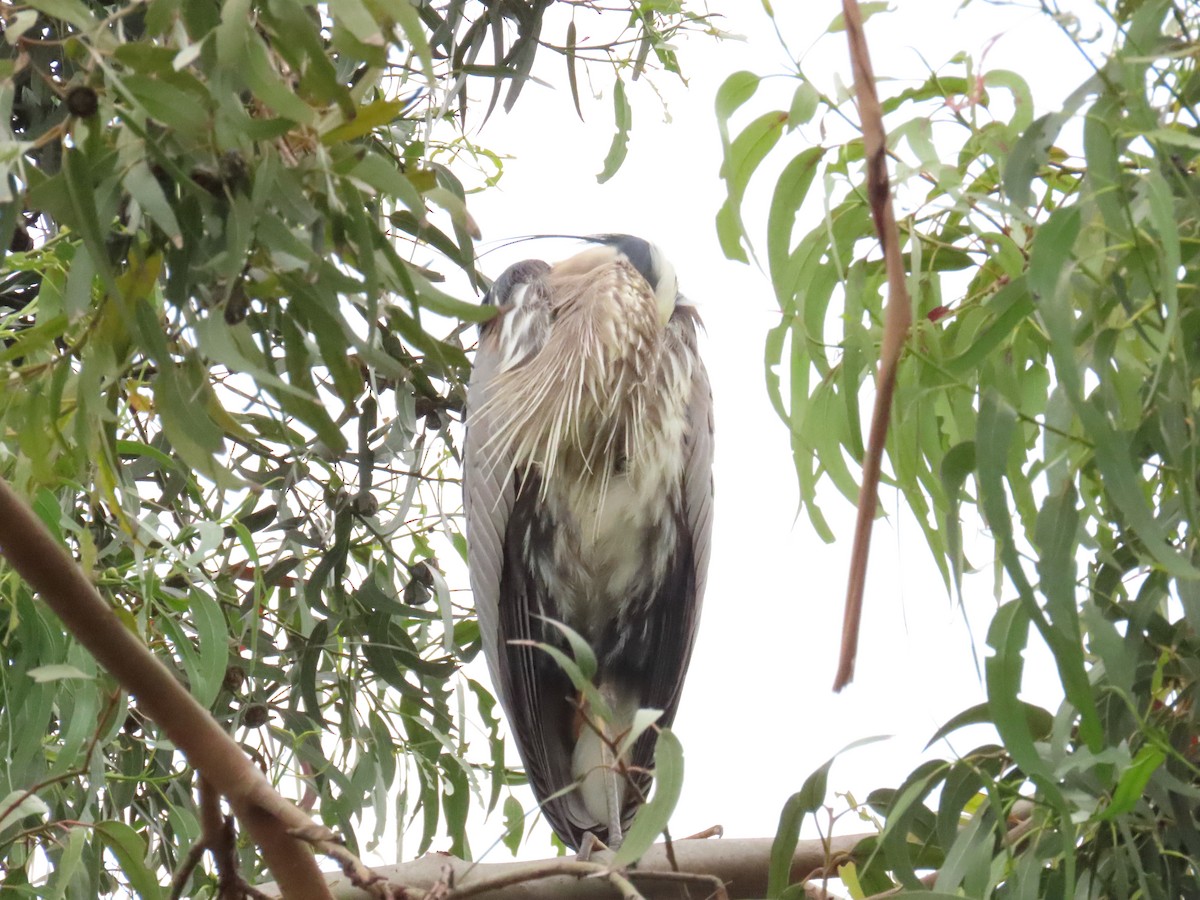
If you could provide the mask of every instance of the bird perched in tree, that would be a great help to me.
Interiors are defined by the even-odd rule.
[[[675,271],[654,245],[630,235],[587,237],[590,247],[554,265],[536,259],[515,263],[500,276],[485,298],[498,312],[482,329],[469,391],[464,473],[470,574],[488,667],[534,792],[550,825],[566,845],[577,849],[587,832],[615,848],[649,785],[656,733],[649,729],[617,758],[615,752],[639,708],[662,710],[658,725],[668,726],[675,716],[696,633],[709,553],[712,513],[712,406],[708,377],[697,351],[698,314],[678,292]],[[603,722],[552,656],[533,643],[567,647],[555,621],[564,624],[589,642],[597,663],[594,683],[612,718]]]

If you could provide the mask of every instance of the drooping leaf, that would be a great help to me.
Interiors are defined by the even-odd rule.
[[[742,201],[750,180],[760,164],[780,138],[787,121],[787,112],[773,111],[764,114],[752,121],[727,147],[720,173],[727,185],[727,196],[717,215],[717,230],[722,248],[728,258],[744,262],[748,261],[743,245],[749,246],[741,214]]]
[[[662,729],[658,734],[655,746],[654,791],[649,800],[638,809],[621,846],[614,855],[611,864],[614,869],[624,868],[638,861],[642,856],[666,829],[682,792],[684,770],[683,747],[670,729]]]
[[[624,82],[619,77],[614,86],[614,117],[616,129],[611,145],[604,161],[602,170],[597,177],[598,183],[605,183],[615,175],[625,161],[628,149],[629,133],[632,126],[632,109],[627,99]]]

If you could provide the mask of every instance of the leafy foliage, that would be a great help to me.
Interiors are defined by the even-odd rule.
[[[679,71],[665,40],[680,27],[708,27],[678,4],[635,2],[603,18],[618,34],[585,45],[576,41],[572,5],[559,17],[572,37],[555,45],[542,34],[551,0],[505,3],[340,0],[324,6],[277,0],[152,0],[148,3],[37,0],[6,8],[0,74],[0,238],[8,249],[0,276],[0,352],[6,389],[0,396],[0,468],[87,570],[129,627],[171,666],[283,790],[356,846],[355,829],[367,823],[373,845],[389,830],[415,834],[418,853],[444,834],[452,851],[469,857],[465,828],[474,795],[493,809],[507,781],[493,697],[458,671],[478,650],[478,626],[449,590],[440,557],[462,555],[455,436],[469,366],[464,331],[490,312],[459,295],[483,288],[466,197],[501,176],[500,159],[464,137],[471,85],[510,108],[528,82],[538,48],[555,48],[574,67],[599,63],[638,74],[652,62]],[[2,571],[2,600],[0,844],[4,893],[92,897],[125,888],[151,898],[200,833],[186,763],[8,570]],[[213,891],[210,876],[199,870],[186,887],[190,896]],[[249,847],[243,864],[252,879],[258,866]],[[468,735],[468,716],[486,727]]]
[[[885,821],[877,841],[861,849],[847,878],[867,894],[894,888],[975,897],[1180,897],[1200,893],[1200,769],[1197,765],[1198,508],[1200,485],[1195,417],[1200,349],[1195,290],[1200,281],[1200,195],[1196,184],[1200,83],[1195,51],[1200,25],[1195,4],[1147,0],[1115,6],[1115,47],[1060,111],[1035,119],[1029,90],[1019,74],[1003,71],[942,74],[885,99],[898,194],[913,211],[900,222],[915,314],[899,379],[887,456],[892,480],[915,513],[949,587],[962,595],[964,575],[978,562],[964,558],[960,519],[973,504],[994,538],[1000,605],[988,633],[987,704],[947,724],[938,737],[971,723],[990,722],[1002,740],[954,759],[927,761],[896,789],[876,791],[867,802]],[[767,225],[766,262],[783,315],[766,342],[767,383],[775,407],[789,428],[805,507],[818,531],[833,539],[814,498],[825,480],[853,499],[858,493],[851,464],[863,458],[859,398],[879,351],[885,278],[866,195],[860,138],[795,151],[775,185]],[[758,115],[731,138],[728,121],[755,96],[759,75],[731,75],[718,96],[729,197],[716,222],[727,255],[744,260],[750,239],[739,209],[757,167],[793,130],[819,114],[834,134],[850,103],[825,96],[798,69],[792,106]],[[1020,701],[1025,647],[1034,629],[1052,651],[1066,700],[1053,714]],[[796,215],[814,183],[825,184],[827,216],[818,228],[794,238]],[[1059,145],[1071,122],[1082,124],[1081,157]]]

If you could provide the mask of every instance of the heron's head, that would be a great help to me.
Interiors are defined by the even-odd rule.
[[[530,235],[518,241],[570,237],[595,246],[556,264],[554,268],[561,275],[586,276],[590,271],[619,259],[624,260],[640,274],[656,298],[660,324],[665,325],[669,320],[677,304],[683,300],[679,292],[675,269],[657,245],[640,237],[626,234],[611,233],[589,236],[575,236],[559,234]],[[484,298],[484,303],[502,306],[515,299],[520,302],[523,285],[544,275],[551,267],[539,260],[526,260],[509,267],[495,282]]]
[[[611,252],[625,258],[642,276],[655,294],[660,320],[664,324],[669,320],[679,299],[678,282],[674,267],[656,245],[642,238],[625,234],[608,234],[587,238],[591,242],[598,243]]]
[[[626,234],[605,234],[579,238],[591,246],[553,265],[530,259],[509,267],[496,281],[485,300],[503,311],[481,331],[481,353],[493,353],[496,374],[480,413],[490,419],[497,459],[508,456],[513,465],[535,463],[542,468],[543,486],[550,481],[560,460],[570,461],[576,478],[593,474],[605,483],[611,471],[637,469],[636,461],[649,451],[648,435],[669,426],[676,417],[663,413],[662,404],[677,405],[677,397],[662,386],[683,377],[684,367],[671,361],[682,345],[668,336],[672,316],[682,301],[674,268],[654,243]]]

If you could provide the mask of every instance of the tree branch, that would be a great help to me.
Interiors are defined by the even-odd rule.
[[[393,866],[375,867],[374,872],[403,888],[413,900],[422,900],[440,886],[446,900],[465,900],[470,897],[509,900],[613,900],[618,891],[605,876],[612,852],[598,850],[587,864],[568,857],[528,862],[472,863],[447,855],[429,854],[420,859]],[[653,846],[635,867],[623,873],[645,900],[698,900],[718,896],[717,887],[723,884],[729,900],[766,896],[772,839],[679,840],[672,842],[680,873],[673,872],[663,844]],[[801,882],[836,859],[849,860],[859,842],[873,835],[862,834],[799,842],[792,861],[791,883]],[[369,896],[340,874],[324,875],[336,900],[363,900]],[[275,886],[266,884],[260,888],[269,893]]]
[[[0,478],[0,552],[58,616],[69,631],[126,690],[137,698],[140,710],[160,726],[193,767],[227,798],[235,814],[259,849],[286,897],[302,900],[325,900],[330,896],[308,843],[292,835],[292,830],[313,826],[311,819],[279,795],[228,734],[188,692],[172,674],[119,619],[73,559],[61,548],[38,518],[5,481]]]

